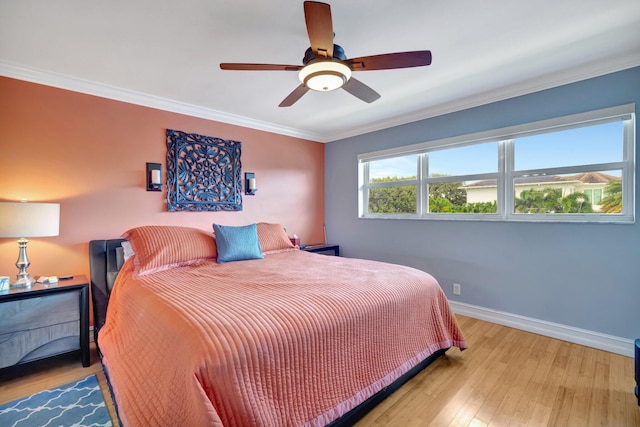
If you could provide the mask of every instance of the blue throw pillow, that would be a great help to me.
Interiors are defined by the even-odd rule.
[[[244,226],[222,226],[217,224],[213,224],[217,249],[217,263],[221,264],[226,262],[255,259],[261,259],[263,257],[259,243],[256,224]]]

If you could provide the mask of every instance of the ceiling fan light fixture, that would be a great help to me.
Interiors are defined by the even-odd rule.
[[[329,91],[337,89],[343,86],[351,77],[351,69],[346,65],[340,62],[330,61],[319,61],[308,64],[299,71],[299,80],[310,89],[317,91]]]

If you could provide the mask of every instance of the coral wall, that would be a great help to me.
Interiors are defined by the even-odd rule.
[[[0,201],[16,201],[20,200],[56,202],[61,203],[60,236],[29,239],[30,275],[89,274],[88,240],[118,237],[130,227],[147,224],[170,224],[191,226],[209,230],[213,222],[228,225],[240,225],[261,221],[282,223],[290,234],[297,233],[304,243],[322,242],[323,238],[324,206],[324,145],[319,143],[130,104],[7,78],[0,78]],[[256,173],[258,192],[256,196],[243,196],[243,212],[166,212],[166,185],[162,193],[145,190],[145,162],[163,163],[163,177],[166,170],[166,151],[165,132],[167,128],[242,142],[242,170]],[[15,239],[0,239],[0,275],[15,276],[18,247]]]

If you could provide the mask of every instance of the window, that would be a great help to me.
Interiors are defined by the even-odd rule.
[[[427,177],[424,181],[428,194],[428,201],[427,212],[440,214],[445,213],[453,214],[476,213],[497,213],[497,186],[484,190],[487,201],[476,203],[468,201],[466,186],[476,182],[482,182],[491,181],[495,183],[499,174],[498,149],[499,145],[497,141],[482,143],[432,151],[424,154],[425,161],[428,171]]]
[[[368,163],[367,183],[369,188],[368,195],[368,212],[374,213],[417,214],[417,183],[418,159],[416,155],[408,155],[378,160],[374,160]]]
[[[602,189],[584,189],[583,192],[587,197],[587,200],[594,205],[600,205],[600,202],[602,198]]]
[[[635,130],[634,104],[608,109],[435,142],[359,155],[359,211],[362,218],[465,219],[531,221],[633,222]]]

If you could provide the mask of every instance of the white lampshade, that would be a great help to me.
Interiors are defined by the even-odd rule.
[[[60,205],[56,203],[7,202],[0,202],[0,237],[5,238],[15,238],[38,237],[59,236],[59,231]]]

